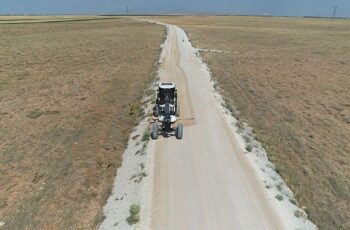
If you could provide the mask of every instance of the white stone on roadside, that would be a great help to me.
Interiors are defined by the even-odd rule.
[[[0,222],[0,227],[4,226],[5,224],[5,222]]]

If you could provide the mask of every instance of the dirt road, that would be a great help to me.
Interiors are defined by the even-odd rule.
[[[164,61],[161,67],[162,71],[161,81],[172,81],[176,83],[179,90],[181,112],[180,117],[185,125],[184,132],[184,140],[160,137],[156,144],[155,169],[152,222],[152,229],[167,230],[189,229],[193,230],[198,229],[202,230],[207,229],[242,229],[246,230],[285,229],[276,212],[270,204],[264,190],[263,184],[258,180],[255,172],[244,155],[243,151],[236,140],[233,129],[225,117],[222,107],[216,98],[210,80],[209,73],[196,55],[195,50],[191,47],[183,30],[174,26],[169,26],[168,42],[166,49]],[[193,121],[185,119],[194,117]]]

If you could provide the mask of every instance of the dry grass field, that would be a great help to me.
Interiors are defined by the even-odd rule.
[[[240,112],[239,118],[253,127],[257,137],[268,151],[270,160],[275,163],[279,172],[294,192],[301,206],[305,206],[310,218],[323,230],[350,229],[350,70],[350,20],[306,19],[296,18],[246,17],[157,17],[162,21],[178,25],[187,31],[192,42],[197,48],[226,51],[225,52],[203,51],[201,53],[219,84],[229,104],[238,108]]]
[[[113,17],[100,16],[88,15],[84,16],[76,15],[71,15],[61,16],[57,15],[47,16],[1,16],[0,14],[0,24],[15,24],[36,23],[46,23],[53,22],[51,23],[57,22],[61,22],[80,21],[104,19],[113,19]]]
[[[12,16],[0,15],[0,21],[8,21],[25,20],[45,20],[54,19],[58,19],[66,17],[66,16],[62,16],[56,15],[58,16],[53,15],[49,16],[28,16],[22,15]],[[83,17],[81,16],[67,16],[67,17],[72,18]]]
[[[153,77],[161,43],[164,38],[164,27],[123,18],[110,20],[82,21],[78,22],[0,25],[0,187],[0,221],[6,224],[1,229],[94,229],[101,219],[102,209],[111,187],[131,130],[142,116],[141,99]]]

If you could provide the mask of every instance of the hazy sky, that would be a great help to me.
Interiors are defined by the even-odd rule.
[[[84,13],[89,14],[100,14],[125,13],[127,5],[130,13],[202,13],[206,12],[219,13],[248,14],[265,14],[278,15],[301,16],[307,15],[318,16],[331,16],[333,6],[338,6],[337,16],[346,17],[350,17],[350,0],[219,0],[157,0],[0,0],[0,14],[80,14]]]

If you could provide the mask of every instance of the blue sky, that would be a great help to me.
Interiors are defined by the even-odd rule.
[[[193,13],[197,12],[201,13],[206,12],[229,13],[238,14],[267,14],[276,15],[299,16],[309,15],[316,16],[331,16],[333,6],[338,6],[337,16],[346,17],[350,17],[350,0],[219,0],[179,0],[175,1],[167,0],[0,0],[0,14],[80,14],[84,13],[89,14],[101,14],[124,13],[128,5],[130,13]]]

